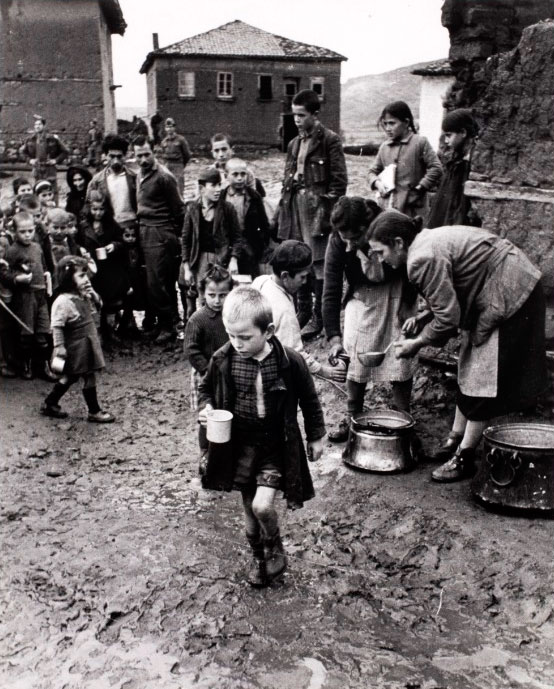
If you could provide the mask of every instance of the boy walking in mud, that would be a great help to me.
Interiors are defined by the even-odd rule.
[[[302,356],[293,350],[283,346],[275,336],[271,305],[261,293],[250,287],[242,287],[232,291],[226,299],[223,309],[223,321],[230,341],[213,355],[205,377],[199,386],[199,422],[205,425],[210,409],[224,409],[233,413],[230,444],[210,446],[203,481],[204,488],[219,490],[240,490],[244,509],[246,536],[254,557],[247,579],[253,587],[264,587],[285,571],[287,565],[274,504],[277,491],[282,490],[290,509],[299,508],[314,495],[306,454],[297,420],[298,403],[302,409],[310,459],[314,461],[320,458],[325,429],[322,411],[311,375]]]

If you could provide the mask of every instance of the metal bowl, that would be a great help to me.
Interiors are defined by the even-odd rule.
[[[386,352],[361,352],[357,354],[359,362],[363,365],[367,367],[374,367],[378,366],[382,364],[384,360]]]

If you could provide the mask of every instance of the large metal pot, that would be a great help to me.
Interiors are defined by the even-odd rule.
[[[554,425],[527,423],[514,423],[488,427],[484,432],[484,458],[472,483],[472,492],[475,498],[486,507],[536,511],[546,513],[554,511]]]
[[[382,473],[390,473],[410,470],[414,466],[416,454],[413,445],[413,431],[415,424],[414,419],[408,414],[404,412],[385,409],[359,414],[352,416],[347,444],[343,453],[343,459],[346,464],[364,470]]]

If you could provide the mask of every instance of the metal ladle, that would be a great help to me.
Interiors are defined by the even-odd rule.
[[[386,354],[395,341],[391,341],[385,350],[381,352],[362,352],[358,353],[358,359],[364,366],[369,367],[376,367],[382,364]]]

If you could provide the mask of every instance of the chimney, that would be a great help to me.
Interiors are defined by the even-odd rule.
[[[160,50],[159,49],[159,42],[158,33],[153,33],[152,35],[153,43],[153,47],[154,51]]]

